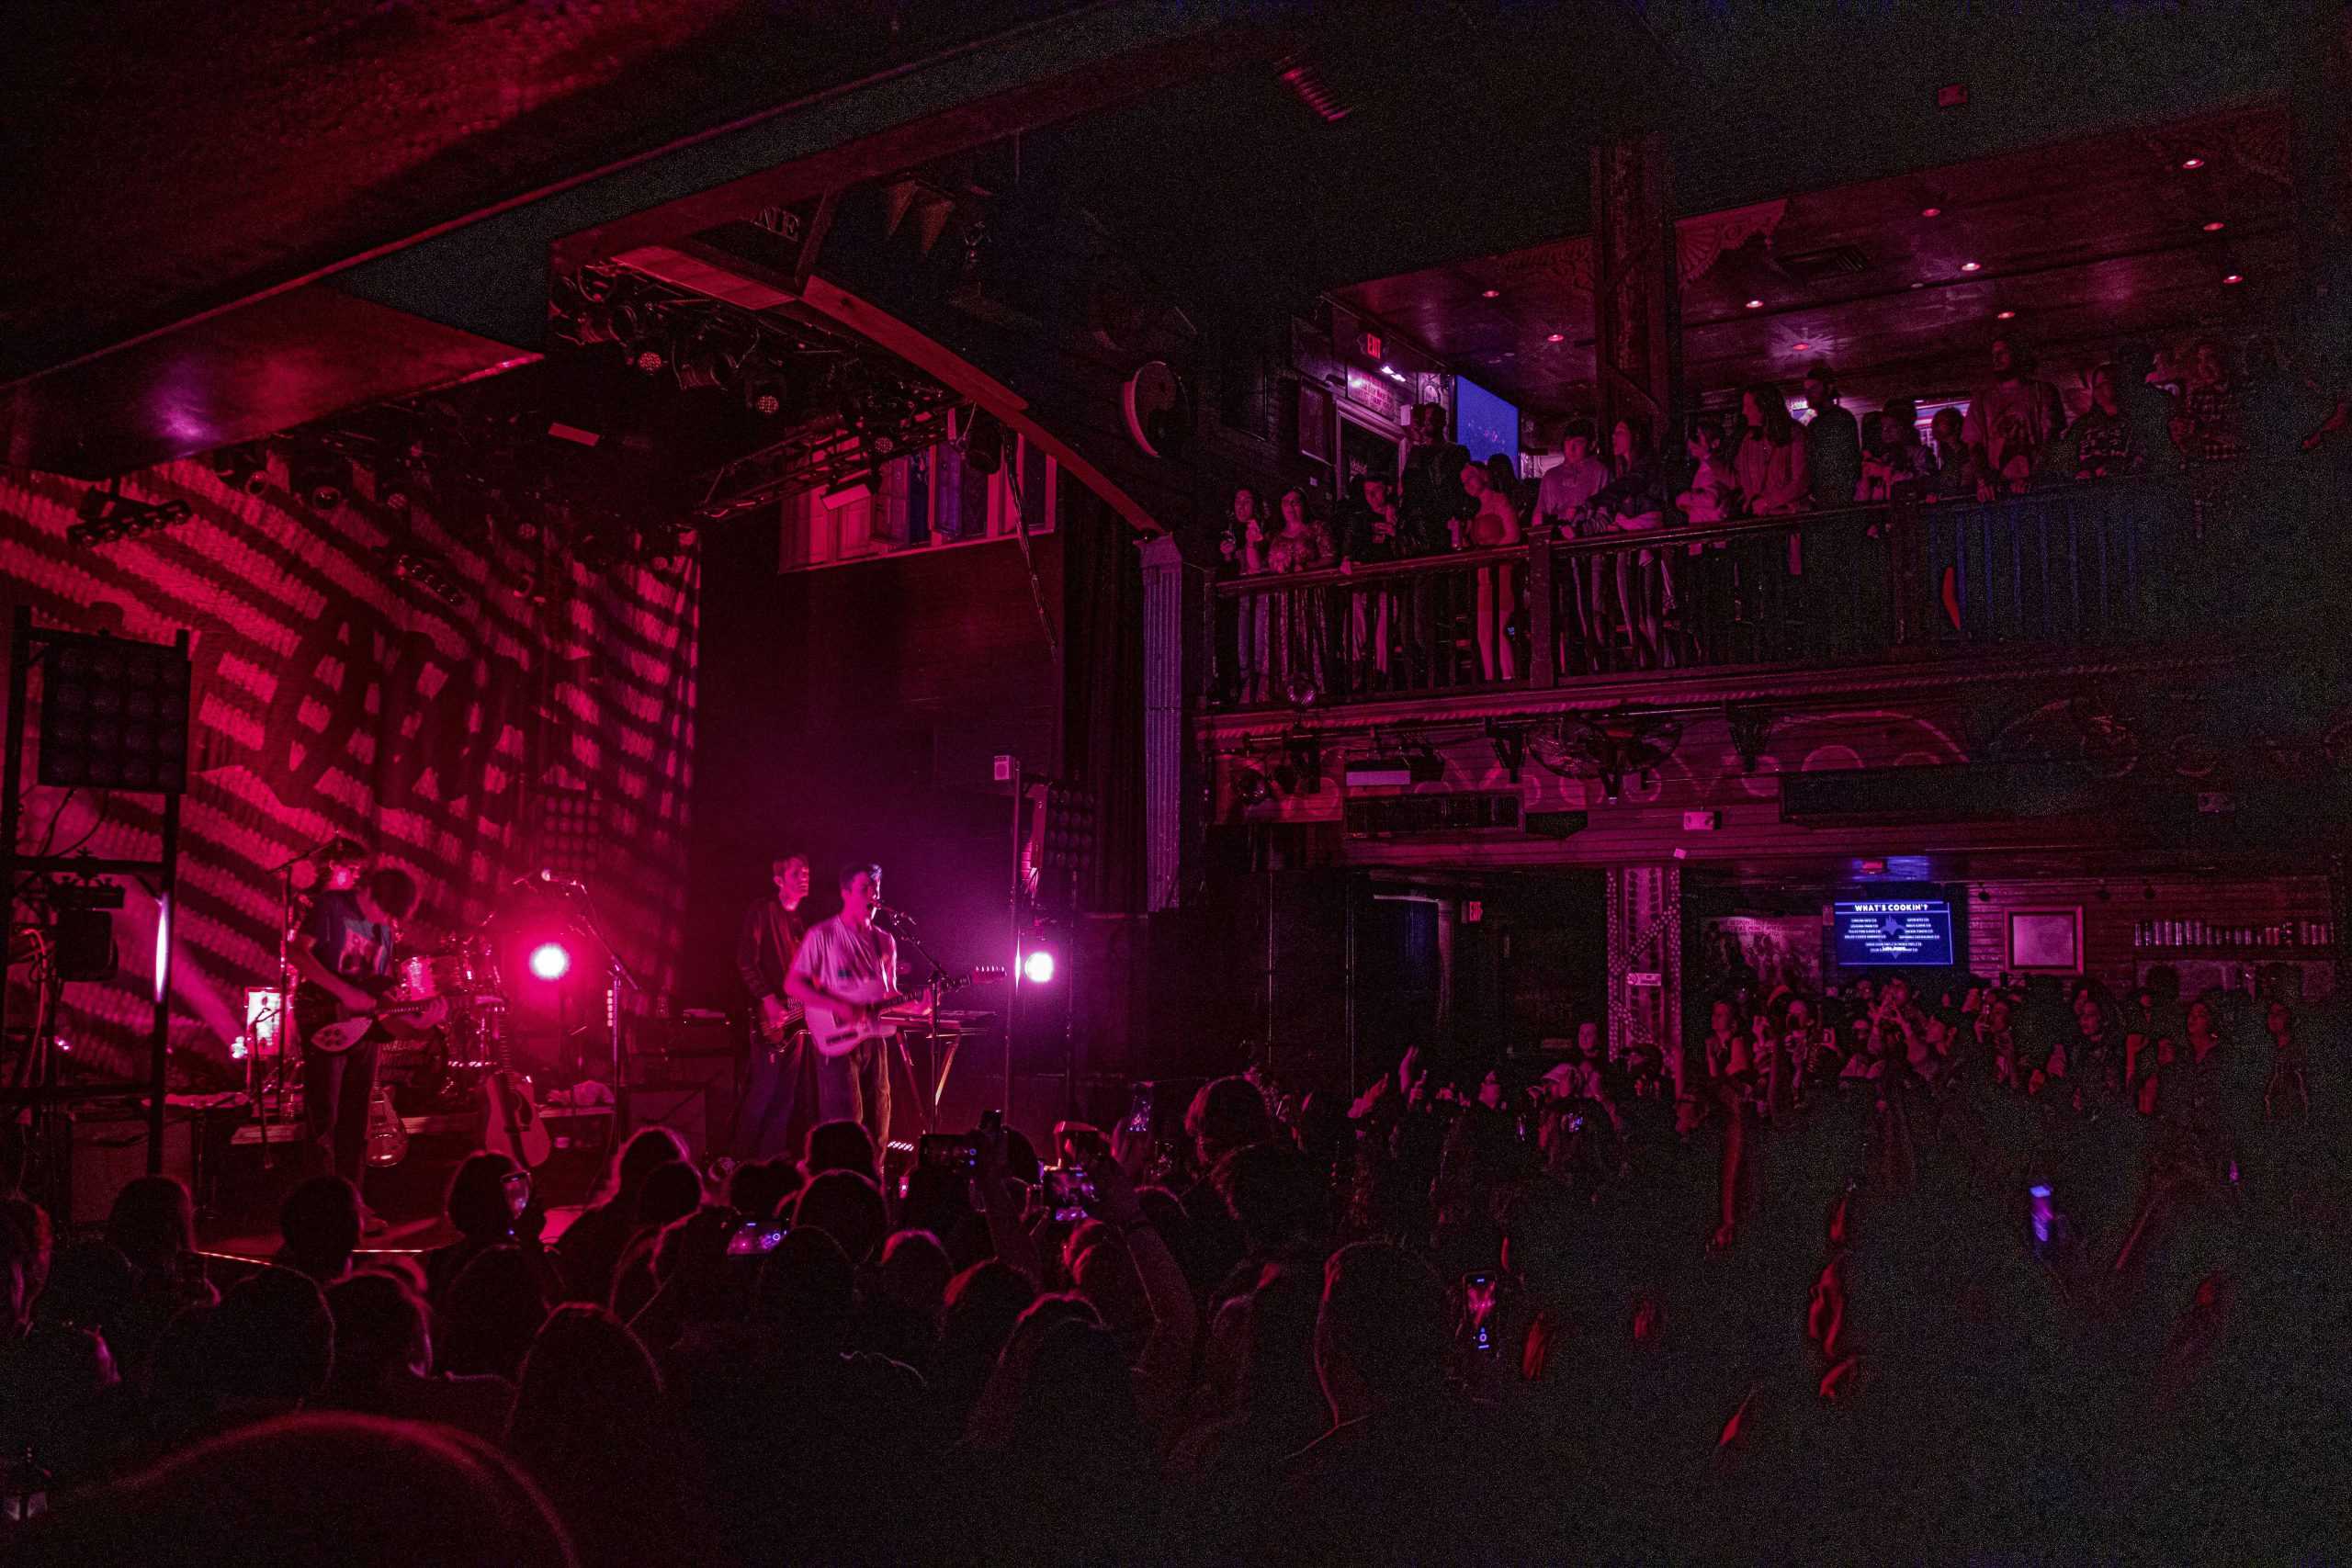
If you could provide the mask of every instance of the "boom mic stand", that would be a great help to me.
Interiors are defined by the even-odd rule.
[[[946,971],[926,949],[914,931],[915,919],[895,909],[882,912],[881,920],[897,939],[904,942],[929,970],[933,983],[927,1019],[927,1064],[933,1062],[939,1048],[938,1016],[941,998],[935,983],[944,978]],[[902,1034],[899,1036],[899,1053],[915,1090],[924,1133],[935,1132],[937,1113],[947,1073],[952,1068],[953,1052],[944,1063],[937,1063],[935,1082],[929,1074],[918,1075],[910,1052]]]
[[[266,1173],[272,1168],[271,1139],[272,1107],[283,1122],[285,1083],[292,1051],[290,1001],[294,981],[291,950],[295,897],[292,868],[311,860],[334,843],[341,834],[331,834],[269,869],[268,874],[277,877],[280,890],[276,1014],[270,1024],[277,1050],[277,1064],[266,1077],[262,1071],[257,1042],[248,1042],[248,1089],[260,1125],[262,1167]]]

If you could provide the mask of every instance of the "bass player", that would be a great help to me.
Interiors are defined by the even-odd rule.
[[[808,858],[792,852],[771,861],[773,896],[761,897],[746,910],[739,934],[736,964],[753,1007],[746,1073],[730,1152],[739,1163],[798,1154],[820,1112],[816,1053],[808,1047],[798,1004],[787,993],[788,976],[808,923],[802,910],[811,885]]]
[[[380,866],[343,886],[320,891],[288,950],[298,977],[292,1012],[305,1040],[322,1023],[378,1010],[390,987],[398,922],[415,908],[418,888],[410,874],[395,867]],[[372,1028],[357,1042],[343,1051],[303,1050],[304,1115],[311,1144],[332,1170],[359,1187],[364,1176],[370,1101],[375,1089],[379,1029]],[[384,1222],[362,1203],[363,1233],[381,1234]],[[434,1020],[423,1018],[393,1028],[430,1028]]]

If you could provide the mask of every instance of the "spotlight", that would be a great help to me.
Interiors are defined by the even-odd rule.
[[[1964,273],[1973,273],[1981,270],[1981,264],[1974,261],[1967,261],[1961,264],[1959,270]]]
[[[1804,352],[1809,350],[1812,346],[1809,342],[1796,342],[1792,345],[1793,352]]]
[[[629,362],[639,371],[649,376],[657,375],[671,363],[673,350],[671,344],[662,339],[648,339],[638,344],[630,350]]]
[[[226,488],[255,495],[266,489],[268,481],[265,457],[261,451],[250,446],[239,445],[218,449],[211,456],[212,468],[220,483]]]
[[[786,405],[787,384],[782,371],[769,361],[749,355],[739,366],[740,384],[745,405],[750,411],[764,418],[773,418],[781,414]]]
[[[288,464],[288,487],[315,512],[329,512],[342,505],[351,488],[351,467],[347,459],[330,452],[313,450],[290,456]]]
[[[681,355],[677,364],[677,377],[681,389],[690,390],[723,389],[732,381],[742,356],[719,340],[716,333],[705,332]]]
[[[1042,985],[1049,983],[1054,979],[1057,968],[1055,957],[1051,951],[1044,948],[1034,948],[1023,955],[1022,965],[1023,976],[1030,984]]]
[[[567,949],[559,942],[548,942],[537,945],[529,954],[527,962],[531,973],[539,979],[550,982],[559,981],[567,975],[571,965],[571,958]]]
[[[1753,298],[1745,301],[1745,308],[1750,310],[1758,310],[1762,308],[1764,303],[1760,299]]]

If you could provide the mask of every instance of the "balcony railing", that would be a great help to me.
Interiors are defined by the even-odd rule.
[[[1217,584],[1214,708],[1235,709],[1547,688],[1593,678],[1747,667],[1844,667],[2003,649],[2116,647],[2193,638],[2256,608],[2274,606],[2325,571],[2318,554],[2335,558],[2341,490],[2335,466],[2311,463],[2217,467],[2183,477],[2068,484],[1983,504],[1899,503],[1723,525],[1569,539],[1309,573],[1244,578]]]

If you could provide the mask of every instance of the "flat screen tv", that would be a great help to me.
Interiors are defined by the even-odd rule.
[[[1467,448],[1472,457],[1482,462],[1498,452],[1507,455],[1516,469],[1520,457],[1519,412],[1515,406],[1465,378],[1456,378],[1457,439]]]
[[[1952,917],[1949,901],[1941,898],[1899,897],[1834,902],[1833,946],[1835,962],[1840,968],[1880,966],[1948,967],[1953,964]]]

